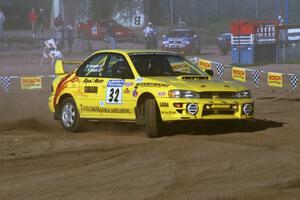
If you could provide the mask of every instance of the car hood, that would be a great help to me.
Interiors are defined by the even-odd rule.
[[[187,41],[191,41],[192,39],[192,37],[169,37],[168,36],[167,41],[171,42],[172,41],[181,41],[179,42]]]
[[[193,77],[189,76],[180,76],[178,77],[154,77],[148,78],[144,81],[151,82],[158,82],[169,85],[168,89],[174,89],[189,90],[199,92],[207,92],[209,91],[214,92],[221,91],[236,92],[248,89],[245,87],[232,82],[219,80],[209,80],[201,78],[198,80],[193,80]]]

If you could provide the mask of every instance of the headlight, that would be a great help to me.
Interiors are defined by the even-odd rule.
[[[166,45],[170,42],[166,41],[163,41],[162,44],[164,45]]]
[[[170,90],[168,93],[169,97],[172,98],[200,98],[200,97],[199,93],[191,91],[181,90]]]
[[[241,91],[236,93],[234,97],[237,98],[243,99],[250,98],[251,98],[251,94],[249,90],[244,90],[246,91]]]
[[[190,43],[190,41],[185,40],[184,43],[185,45],[189,45]]]

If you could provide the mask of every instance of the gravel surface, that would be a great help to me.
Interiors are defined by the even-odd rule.
[[[299,90],[292,93],[289,82],[285,82],[286,87],[277,89],[267,87],[266,81],[262,81],[261,89],[256,89],[251,80],[246,83],[252,90],[255,101],[255,120],[240,126],[233,126],[223,123],[214,124],[200,123],[198,131],[191,131],[184,125],[179,126],[159,139],[148,139],[142,129],[133,124],[113,123],[93,123],[85,133],[67,134],[54,119],[47,106],[51,79],[43,79],[43,90],[21,91],[19,80],[12,80],[10,91],[6,95],[0,89],[0,200],[34,200],[117,199],[175,199],[182,200],[229,199],[258,199],[263,200],[276,199],[280,200],[284,199],[295,200],[300,199],[300,98]],[[19,53],[15,55],[0,55],[0,75],[31,75],[52,74],[51,64],[39,65],[40,57],[36,54]],[[220,56],[215,46],[204,47],[201,57],[225,63],[230,63],[230,56]],[[289,73],[300,73],[299,65],[266,65],[259,69]],[[66,59],[83,59],[87,54],[66,55]]]

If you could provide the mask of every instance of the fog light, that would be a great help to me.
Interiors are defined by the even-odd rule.
[[[175,103],[172,105],[176,108],[182,108],[183,107],[183,103]]]
[[[211,109],[211,105],[207,105],[204,107],[208,110]]]
[[[196,115],[198,112],[198,105],[194,103],[189,104],[187,105],[187,109],[188,113],[192,115]]]
[[[253,106],[250,104],[246,104],[243,106],[243,110],[244,114],[249,115],[251,114],[253,110]]]
[[[234,110],[238,110],[238,106],[236,105],[232,105],[232,109]]]

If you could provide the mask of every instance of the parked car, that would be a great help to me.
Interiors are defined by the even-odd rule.
[[[128,28],[121,25],[114,21],[97,21],[89,20],[85,22],[81,22],[77,24],[77,33],[78,33],[83,36],[87,36],[93,39],[103,40],[105,36],[105,30],[109,23],[112,23],[112,29],[115,34],[115,39],[118,41],[132,41],[136,39],[136,35],[134,31]]]
[[[222,53],[223,55],[227,55],[228,53],[231,49],[231,40],[232,34],[230,33],[225,33],[220,35],[219,35],[217,39],[217,43],[218,47]]]
[[[166,35],[163,36],[162,47],[163,50],[174,51],[179,52],[185,54],[199,54],[201,49],[200,39],[193,29],[185,28],[176,28],[178,29],[173,29],[169,31]]]

